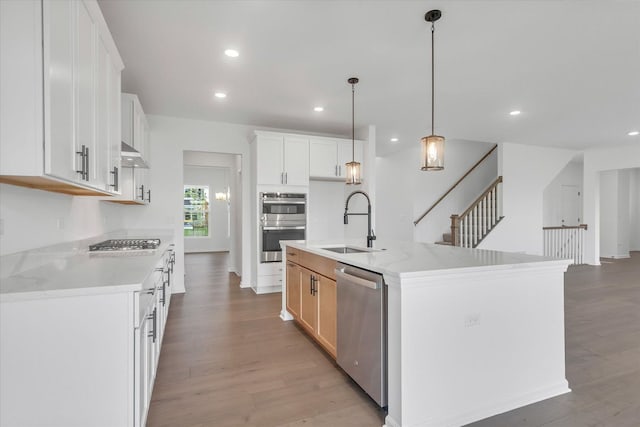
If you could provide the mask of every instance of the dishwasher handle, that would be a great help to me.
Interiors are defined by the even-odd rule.
[[[342,279],[349,282],[349,284],[353,284],[365,287],[372,289],[379,289],[381,286],[380,282],[368,280],[354,275],[346,273],[341,269],[335,269],[336,279]]]

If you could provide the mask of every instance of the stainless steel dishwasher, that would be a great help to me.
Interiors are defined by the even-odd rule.
[[[387,407],[387,390],[386,295],[385,287],[382,275],[338,262],[336,270],[337,292],[337,364],[381,407]]]

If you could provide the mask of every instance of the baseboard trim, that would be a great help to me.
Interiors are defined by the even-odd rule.
[[[287,311],[286,310],[282,310],[280,313],[280,318],[284,321],[290,321],[294,319],[292,315]]]
[[[256,294],[261,295],[259,294],[276,293],[282,292],[282,285],[276,285],[274,286],[266,286],[257,288],[253,287],[252,288]]]

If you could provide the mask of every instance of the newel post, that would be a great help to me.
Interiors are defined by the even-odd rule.
[[[457,214],[453,214],[450,218],[451,218],[451,227],[452,245],[455,246],[460,246],[460,242],[458,237],[459,233],[459,217]]]

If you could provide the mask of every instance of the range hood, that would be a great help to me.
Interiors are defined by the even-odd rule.
[[[148,164],[145,161],[142,157],[141,153],[131,146],[121,141],[121,167],[138,168],[149,168]]]

